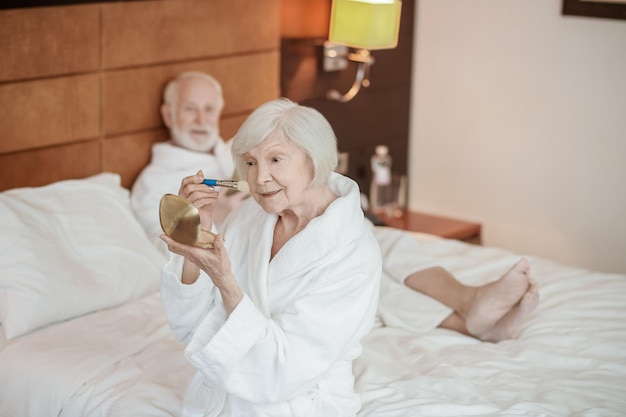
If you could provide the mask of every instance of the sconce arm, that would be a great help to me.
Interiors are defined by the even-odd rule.
[[[328,91],[326,95],[328,99],[345,103],[353,99],[362,87],[369,87],[369,71],[374,62],[374,58],[370,54],[369,50],[360,49],[353,53],[349,54],[348,57],[351,61],[358,62],[357,70],[355,79],[350,89],[344,94],[340,93],[335,89]]]

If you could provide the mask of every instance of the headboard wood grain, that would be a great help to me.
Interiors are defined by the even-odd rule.
[[[82,5],[0,10],[0,109],[4,110],[0,122],[0,190],[26,186],[39,186],[62,179],[79,178],[106,171],[119,173],[125,186],[130,187],[142,168],[149,162],[151,144],[168,139],[159,112],[163,88],[167,81],[181,71],[192,70],[208,72],[217,78],[223,86],[225,102],[221,123],[222,138],[230,138],[248,114],[264,102],[280,95],[280,39],[279,28],[280,0],[175,0],[155,1],[100,3]]]

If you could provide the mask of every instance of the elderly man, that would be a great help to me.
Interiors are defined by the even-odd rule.
[[[219,132],[219,121],[224,102],[220,83],[210,75],[199,72],[185,72],[170,81],[165,88],[161,113],[164,123],[169,129],[171,137],[170,141],[155,144],[152,149],[151,162],[141,173],[134,184],[132,190],[131,204],[140,222],[152,240],[162,249],[167,250],[158,237],[162,232],[159,221],[158,209],[161,196],[168,193],[177,194],[181,177],[195,174],[201,168],[207,178],[228,179],[232,177],[234,170],[230,141],[223,141]],[[214,209],[214,220],[218,228],[237,198],[220,198]]]

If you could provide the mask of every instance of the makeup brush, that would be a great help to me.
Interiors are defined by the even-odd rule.
[[[225,187],[243,192],[250,192],[249,184],[245,181],[224,180],[206,179],[202,183],[211,186],[218,186]]]

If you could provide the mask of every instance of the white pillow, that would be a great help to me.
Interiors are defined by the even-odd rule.
[[[133,213],[129,201],[129,191],[120,185],[120,178],[117,174],[106,173],[80,180],[66,180],[42,187],[13,189],[0,193],[0,322],[7,338],[14,338],[49,324],[120,304],[126,301],[158,290],[160,283],[160,271],[165,259],[149,240]]]

